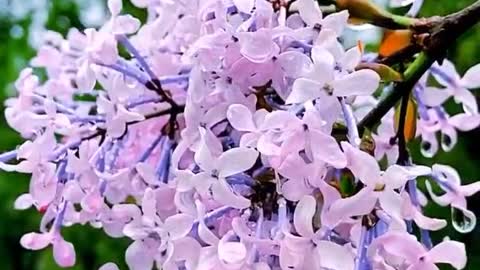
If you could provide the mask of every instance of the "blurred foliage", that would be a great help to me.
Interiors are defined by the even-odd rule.
[[[1,172],[0,177],[0,253],[1,269],[8,270],[51,270],[60,269],[53,261],[51,249],[33,252],[23,249],[19,244],[19,240],[24,233],[38,230],[41,215],[33,209],[21,212],[13,209],[13,203],[16,197],[28,190],[28,176]],[[29,29],[32,22],[32,13],[38,11],[32,10],[24,16],[12,16],[0,2],[0,100],[4,100],[13,90],[12,84],[21,69],[28,65],[28,61],[34,54],[34,50],[28,41],[30,37]],[[80,270],[98,269],[103,263],[111,261],[117,263],[121,269],[127,269],[124,260],[124,251],[128,245],[127,239],[111,239],[100,230],[85,226],[76,226],[64,229],[65,238],[74,243],[77,254],[77,265],[71,269]],[[415,162],[426,164],[440,163],[450,165],[457,168],[465,182],[480,180],[480,144],[476,141],[480,136],[480,131],[459,134],[459,142],[451,153],[440,152],[433,160],[420,157],[418,143],[412,143],[413,155]],[[84,26],[80,20],[78,2],[81,0],[47,0],[48,17],[45,24],[46,28],[65,34],[72,26],[83,30]],[[455,62],[460,73],[480,61],[480,29],[478,25],[461,38],[449,52],[449,58]],[[450,225],[447,229],[433,234],[434,239],[438,241],[445,236],[465,242],[469,253],[469,263],[466,269],[480,269],[480,245],[475,245],[480,239],[480,226],[470,234],[463,235],[456,233]],[[474,0],[426,0],[421,12],[421,16],[444,15],[454,12],[474,2]],[[15,132],[8,128],[2,115],[0,126],[0,151],[6,151],[16,147],[22,141]],[[427,208],[427,215],[450,219],[450,210],[430,204]],[[141,19],[145,19],[145,11],[136,9],[124,0],[126,10]],[[480,213],[480,196],[474,196],[469,201],[469,206],[478,216]],[[30,0],[23,0],[27,3],[36,1]],[[0,110],[5,109],[1,104]]]

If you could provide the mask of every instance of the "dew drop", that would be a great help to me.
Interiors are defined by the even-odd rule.
[[[451,210],[452,224],[455,229],[456,230],[461,233],[468,233],[470,232],[475,228],[476,224],[476,216],[471,211],[467,210],[463,210],[452,207]]]

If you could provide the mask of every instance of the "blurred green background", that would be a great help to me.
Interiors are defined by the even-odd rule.
[[[40,38],[42,29],[49,29],[65,34],[71,26],[81,29],[98,25],[106,15],[105,0],[0,0],[0,100],[2,101],[14,91],[12,84],[21,69],[27,65],[30,58],[35,55],[32,46]],[[19,240],[24,233],[37,230],[41,215],[34,210],[20,211],[13,210],[13,202],[18,195],[28,190],[28,177],[24,175],[0,172],[0,270],[51,270],[60,269],[53,261],[51,249],[35,252],[23,249],[19,244]],[[98,269],[103,263],[111,261],[117,263],[121,269],[127,269],[124,260],[124,251],[128,245],[127,239],[112,239],[106,236],[99,230],[88,227],[75,226],[64,230],[66,239],[74,243],[77,254],[77,265],[71,269],[85,270]],[[465,183],[480,180],[480,130],[459,135],[459,142],[451,153],[440,153],[432,160],[422,158],[419,154],[418,145],[412,144],[414,160],[419,163],[428,164],[439,163],[451,165],[458,169]],[[449,53],[449,58],[455,62],[459,71],[462,72],[480,61],[480,27],[476,26],[457,42]],[[466,269],[480,269],[480,231],[480,226],[471,233],[465,235],[457,234],[450,225],[447,229],[433,235],[437,241],[446,236],[466,243],[469,254],[469,263]],[[443,15],[456,11],[476,1],[468,0],[426,0],[421,12],[421,16]],[[0,152],[12,149],[22,142],[21,138],[7,126],[2,114],[0,122]],[[428,205],[427,215],[450,219],[450,210]],[[124,0],[125,10],[144,20],[146,15],[145,11],[136,9]],[[469,198],[469,208],[480,215],[480,195]],[[3,103],[0,109],[3,112]]]

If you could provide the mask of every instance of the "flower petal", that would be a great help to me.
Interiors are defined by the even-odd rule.
[[[277,44],[273,42],[271,32],[265,28],[261,28],[261,29],[255,32],[243,32],[237,33],[237,38],[239,39],[239,43],[241,47],[240,51],[243,56],[250,61],[254,63],[262,63],[266,62],[271,59],[274,55],[278,53],[279,49]]]
[[[100,267],[99,270],[119,270],[118,266],[115,263],[109,262],[105,264]]]
[[[147,245],[141,240],[137,240],[132,243],[127,249],[125,253],[125,259],[129,269],[134,270],[141,270],[152,269],[154,261],[152,257],[148,255],[149,251]]]
[[[256,130],[255,124],[253,121],[253,116],[250,110],[245,106],[241,104],[232,104],[228,109],[227,114],[227,118],[232,126],[237,130],[240,131],[251,131],[249,132]]]
[[[18,210],[25,210],[31,207],[32,206],[34,201],[33,200],[32,196],[28,193],[24,193],[17,198],[14,203],[14,208]]]
[[[401,216],[402,197],[397,192],[392,189],[386,189],[382,191],[381,190],[379,197],[379,203],[383,210],[389,214],[389,215],[394,216],[401,219],[402,215]]]
[[[461,269],[465,268],[467,261],[466,251],[465,248],[465,244],[457,241],[444,241],[437,245],[432,248],[428,253],[430,259],[436,263],[446,263],[452,265],[456,269]]]
[[[96,81],[95,73],[93,71],[90,67],[88,63],[83,63],[85,64],[81,65],[79,69],[76,77],[76,81],[78,88],[82,91],[90,91],[94,88]]]
[[[374,187],[380,180],[380,169],[378,164],[375,158],[371,156],[367,153],[360,150],[345,142],[341,143],[347,158],[347,166],[352,172],[355,176],[359,178],[362,182],[368,186]]]
[[[330,208],[326,213],[326,217],[328,217],[328,221],[325,221],[326,225],[332,228],[334,227],[341,221],[354,216],[360,216],[365,215],[371,212],[375,205],[377,201],[377,197],[375,195],[373,190],[366,188],[364,188],[356,194],[350,197],[344,199],[340,199],[333,202]]]
[[[281,54],[277,57],[276,63],[278,63],[287,76],[292,78],[296,78],[311,71],[313,64],[309,57],[302,53],[295,51],[288,51]]]
[[[388,167],[382,177],[385,184],[392,189],[398,189],[404,187],[407,181],[422,175],[426,175],[430,174],[431,170],[427,167],[423,166],[418,166],[426,169],[424,170],[419,169],[415,170],[410,170],[406,168],[408,167],[404,167],[397,165],[393,165]]]
[[[469,69],[465,74],[461,80],[461,85],[469,89],[480,88],[480,64],[477,64]]]
[[[59,238],[53,242],[53,255],[56,262],[59,266],[64,267],[70,267],[74,265],[76,260],[76,255],[73,244],[64,240],[60,235]]]
[[[427,230],[432,231],[436,231],[442,229],[447,226],[447,222],[445,220],[441,219],[431,218],[424,215],[421,212],[417,210],[414,215],[414,220],[418,227]]]
[[[238,173],[243,172],[251,168],[255,163],[259,155],[257,151],[251,148],[245,148],[238,147],[229,150],[225,152],[219,157],[218,162],[219,177],[224,178]]]
[[[333,137],[326,134],[316,130],[312,129],[308,131],[308,135],[310,140],[310,145],[314,159],[320,160],[330,164],[336,168],[344,168],[347,164],[347,159],[345,155],[341,150],[337,142]]]
[[[422,90],[424,91],[419,91],[419,95],[422,103],[426,104],[425,105],[433,107],[441,105],[448,99],[451,95],[450,91],[438,88],[432,87],[427,87]]]
[[[308,25],[313,27],[316,23],[321,23],[322,19],[322,13],[320,8],[317,2],[312,0],[298,0],[296,2],[300,16],[304,22]]]
[[[248,14],[250,14],[253,10],[255,3],[255,1],[253,0],[233,0],[233,2],[239,11]]]
[[[353,96],[357,95],[364,96],[370,95],[374,93],[378,87],[380,82],[380,76],[375,72],[371,70],[363,69],[349,74],[339,79],[334,81],[332,86],[334,89],[334,96]]]
[[[448,123],[453,126],[457,129],[461,131],[470,131],[480,126],[480,115],[476,114],[470,114],[464,113],[462,114],[457,114],[453,116],[448,119]]]
[[[299,103],[303,103],[307,101],[315,99],[319,97],[322,85],[317,82],[316,81],[304,78],[299,78],[293,83],[292,90],[286,101],[287,104]]]
[[[218,251],[218,257],[222,260],[229,264],[236,264],[241,262],[246,259],[247,254],[247,250],[244,244],[239,242],[233,242],[221,241],[219,242]]]
[[[249,199],[235,194],[231,188],[227,184],[222,182],[217,182],[212,185],[212,191],[214,199],[218,202],[224,205],[232,207],[238,209],[244,209],[249,207],[251,203]]]
[[[114,17],[119,15],[121,11],[123,6],[122,1],[123,0],[108,0],[108,8],[112,16]]]
[[[320,263],[323,268],[335,270],[353,270],[355,265],[354,260],[354,256],[350,250],[347,247],[339,245],[335,243],[327,241],[317,241],[315,250],[320,258]]]
[[[196,199],[195,203],[197,211],[199,225],[198,226],[198,234],[200,239],[207,244],[212,245],[210,246],[215,246],[219,243],[219,238],[208,228],[205,222],[205,207],[201,201],[197,200]]]
[[[28,233],[22,236],[20,240],[20,243],[24,248],[32,250],[38,250],[42,249],[46,247],[51,243],[52,239],[52,235],[49,233],[39,233],[31,232],[33,233]]]
[[[187,214],[177,214],[167,218],[165,221],[163,229],[164,229],[169,232],[170,236],[173,240],[179,239],[187,235],[190,231],[194,222],[194,217],[191,216]]]
[[[408,262],[412,263],[417,262],[419,257],[426,253],[426,251],[423,247],[417,240],[415,236],[411,235],[406,232],[392,232],[386,234],[382,236],[377,240],[389,254],[403,258],[405,258]]]
[[[308,238],[312,237],[314,233],[313,228],[313,219],[316,209],[316,205],[317,205],[316,201],[314,197],[309,195],[307,195],[302,197],[302,198],[298,203],[295,209],[294,216],[293,218],[296,231],[302,236]]]

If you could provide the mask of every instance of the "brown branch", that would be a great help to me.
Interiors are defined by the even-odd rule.
[[[442,61],[448,49],[456,39],[480,21],[480,0],[470,6],[458,12],[442,18],[434,17],[430,20],[422,20],[413,27],[418,31],[422,30],[427,32],[424,38],[423,45],[423,51],[404,73],[405,80],[395,85],[393,90],[371,111],[359,122],[359,130],[361,134],[366,129],[372,129],[388,112],[394,106],[398,103],[403,96],[410,92],[421,77],[431,66],[436,61]]]

